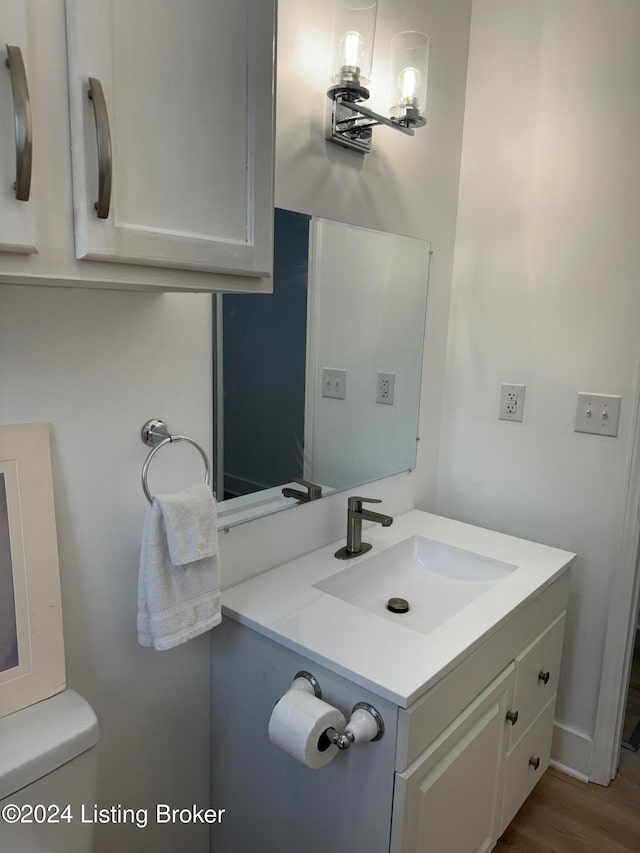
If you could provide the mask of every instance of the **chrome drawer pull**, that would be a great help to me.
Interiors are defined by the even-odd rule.
[[[112,176],[112,147],[108,112],[103,90],[100,80],[96,78],[90,77],[88,95],[93,104],[95,118],[97,142],[99,187],[98,188],[98,201],[94,204],[98,218],[104,219],[108,218],[111,198]]]
[[[538,680],[542,681],[545,685],[549,682],[550,677],[550,673],[551,672],[547,671],[546,672],[541,670],[538,675]]]
[[[6,64],[10,71],[14,108],[16,161],[16,181],[14,185],[16,199],[22,201],[28,201],[30,196],[32,165],[32,146],[33,138],[31,104],[25,67],[20,47],[6,44],[7,54]]]
[[[538,757],[530,757],[529,761],[529,765],[533,767],[535,771],[539,769],[540,764],[540,758]]]
[[[514,711],[509,710],[506,715],[506,720],[510,722],[512,726],[515,726],[518,720],[519,714],[518,710]]]

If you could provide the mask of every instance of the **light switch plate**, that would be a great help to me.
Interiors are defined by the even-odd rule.
[[[323,367],[322,372],[322,396],[337,399],[346,399],[346,369],[340,369]]]
[[[578,392],[575,426],[575,431],[615,437],[618,433],[621,399],[621,395],[596,394],[588,392]]]
[[[522,422],[526,387],[526,385],[520,384],[503,384],[501,386],[501,395],[500,402],[499,419],[513,421]]]

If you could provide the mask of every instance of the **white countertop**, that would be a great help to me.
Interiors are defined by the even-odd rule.
[[[395,518],[392,526],[384,530],[378,524],[368,527],[363,539],[374,546],[367,554],[349,561],[338,561],[333,554],[345,542],[339,541],[303,556],[226,590],[222,595],[223,613],[241,623],[403,707],[410,705],[479,645],[509,617],[559,577],[575,560],[575,554],[416,510]],[[516,565],[517,569],[429,634],[424,635],[314,588],[314,584],[356,563],[361,563],[414,534]]]

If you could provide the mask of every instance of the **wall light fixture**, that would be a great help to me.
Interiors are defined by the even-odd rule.
[[[377,0],[335,0],[331,65],[331,85],[327,92],[328,100],[326,138],[346,148],[363,153],[371,151],[373,127],[384,125],[408,135],[414,135],[414,129],[426,125],[424,116],[428,80],[429,38],[426,34],[414,31],[402,32],[395,35],[391,42],[390,73],[390,92],[393,99],[389,117],[377,113],[362,104],[369,98],[368,84],[370,79],[377,14]]]

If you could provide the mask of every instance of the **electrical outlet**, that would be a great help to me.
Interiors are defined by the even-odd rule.
[[[393,405],[394,400],[395,380],[395,373],[391,372],[378,372],[377,377],[376,402],[382,404]]]
[[[322,370],[322,396],[337,399],[346,399],[346,369],[334,369],[324,367]]]
[[[501,395],[500,402],[499,419],[522,422],[523,418],[523,414],[526,385],[503,384],[501,386]]]
[[[618,431],[621,401],[621,396],[617,395],[594,394],[587,392],[579,392],[576,412],[575,431],[615,437]]]

